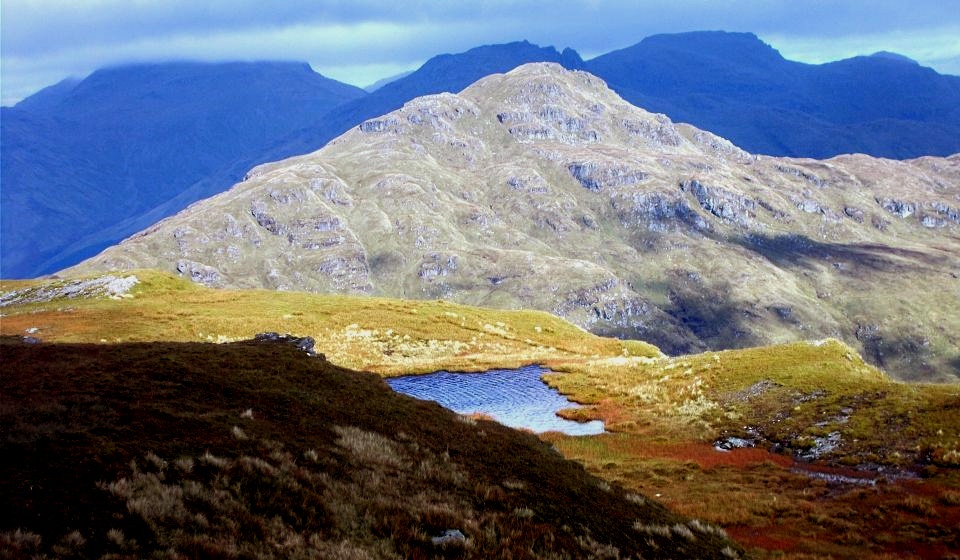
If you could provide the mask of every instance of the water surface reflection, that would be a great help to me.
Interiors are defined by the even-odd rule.
[[[604,429],[603,423],[599,421],[580,423],[564,419],[555,415],[556,410],[580,406],[571,402],[541,381],[539,376],[550,371],[536,364],[516,369],[497,369],[479,373],[456,373],[441,371],[429,374],[407,376],[388,379],[388,383],[394,390],[420,399],[436,401],[443,406],[461,414],[482,413],[490,415],[501,423],[514,428],[526,428],[535,432],[558,431],[573,435],[590,435],[602,433]]]

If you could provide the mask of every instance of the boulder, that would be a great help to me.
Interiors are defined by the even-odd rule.
[[[460,530],[454,529],[448,529],[441,536],[432,537],[432,541],[433,545],[442,548],[456,548],[463,547],[466,542],[466,537]]]
[[[276,332],[264,332],[255,335],[254,340],[261,343],[281,343],[290,344],[312,357],[316,357],[325,361],[326,358],[324,354],[316,352],[315,347],[315,339],[309,336],[303,337],[298,337],[288,334],[280,334]]]

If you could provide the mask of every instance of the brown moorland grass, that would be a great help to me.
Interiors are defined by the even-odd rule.
[[[836,340],[654,359],[620,357],[564,363],[561,374],[546,376],[549,383],[578,401],[595,405],[575,412],[579,417],[607,419],[618,432],[587,439],[547,436],[565,455],[581,461],[592,472],[642,494],[653,495],[677,511],[719,524],[758,558],[943,558],[960,548],[960,508],[951,497],[960,487],[957,459],[960,440],[960,386],[895,383]],[[752,440],[758,447],[722,452],[714,450],[714,441],[731,435]],[[814,450],[820,454],[806,461],[799,457]]]
[[[281,344],[126,343],[111,345],[27,343],[4,337],[0,419],[0,501],[0,547],[7,558],[37,554],[92,557],[321,558],[618,558],[623,557],[724,558],[738,555],[738,548],[714,527],[677,516],[654,501],[628,499],[619,487],[602,482],[537,438],[482,419],[464,420],[438,405],[395,394],[376,376],[342,369]],[[466,538],[448,545],[434,544],[433,538],[455,528]],[[667,534],[642,532],[633,526],[668,527]]]
[[[593,473],[628,490],[658,499],[684,514],[720,524],[759,558],[883,558],[906,557],[941,558],[960,547],[960,474],[957,469],[960,445],[958,386],[895,383],[838,341],[803,343],[667,358],[643,343],[598,338],[546,314],[487,310],[441,303],[264,292],[207,290],[165,274],[138,270],[141,282],[127,299],[85,298],[6,306],[0,327],[3,333],[21,335],[34,326],[43,340],[229,340],[269,329],[313,336],[330,360],[387,375],[438,369],[473,370],[541,361],[564,373],[547,377],[549,382],[588,407],[566,411],[568,416],[580,419],[602,418],[615,433],[585,439],[545,435],[565,456],[577,459]],[[755,438],[758,447],[721,453],[713,449],[713,441],[730,436]],[[796,460],[795,455],[813,450],[836,431],[840,444],[811,462]],[[50,284],[46,281],[2,282],[0,289],[30,290]],[[874,485],[827,482],[826,475],[880,480]],[[670,529],[659,525],[643,530],[656,534]],[[923,478],[903,480],[897,473]]]
[[[588,438],[566,438],[550,434],[547,438],[566,456],[579,460],[592,472],[627,489],[658,499],[676,511],[720,525],[756,558],[945,558],[959,546],[960,508],[949,500],[959,481],[955,472],[940,473],[936,478],[911,480],[882,479],[874,485],[831,482],[805,475],[806,464],[793,462],[789,457],[758,450],[740,450],[723,454],[704,444],[697,453],[690,444],[663,443],[651,445],[643,435],[620,433]],[[834,474],[856,475],[855,470],[821,469]]]
[[[545,376],[546,381],[578,402],[596,405],[575,414],[610,419],[613,429],[711,443],[720,438],[733,436],[762,441],[794,454],[816,452],[816,458],[839,465],[852,466],[875,464],[907,468],[928,465],[951,468],[960,467],[960,386],[896,382],[868,364],[841,341],[825,340],[657,359],[617,357],[552,363],[554,368],[564,373]],[[830,434],[835,434],[836,446],[826,446]]]

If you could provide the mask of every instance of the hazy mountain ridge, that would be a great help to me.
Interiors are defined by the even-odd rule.
[[[223,169],[228,162],[255,157],[309,118],[321,115],[336,105],[365,93],[361,90],[320,76],[304,63],[168,63],[125,66],[100,70],[78,83],[52,88],[11,108],[3,108],[3,275],[26,276],[52,271],[90,255],[136,230],[130,228],[112,237],[103,233],[121,221],[134,219],[158,206],[164,205],[202,179],[213,178],[211,189],[195,189],[194,197],[156,217],[152,221],[175,212],[195,200],[220,192],[224,185],[241,178],[244,170]]]
[[[890,53],[856,57],[823,64],[806,64],[784,59],[781,54],[751,33],[692,32],[648,37],[638,44],[588,60],[584,68],[606,80],[611,87],[632,103],[722,135],[750,151],[764,154],[823,158],[843,153],[861,153],[902,159],[928,155],[949,155],[960,151],[960,77],[940,74],[900,55]]]
[[[960,223],[960,156],[897,161],[850,155],[825,161],[756,157],[719,137],[628,105],[596,77],[546,64],[535,64],[483,79],[457,95],[443,94],[416,99],[393,113],[366,121],[316,153],[258,167],[234,188],[163,221],[77,267],[76,271],[140,267],[171,269],[208,285],[440,298],[496,307],[530,307],[554,312],[596,332],[642,338],[674,352],[837,336],[861,348],[867,358],[903,378],[949,379],[956,374],[958,316],[957,228]]]

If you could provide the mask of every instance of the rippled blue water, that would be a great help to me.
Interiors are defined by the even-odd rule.
[[[564,419],[554,415],[558,409],[578,407],[540,380],[540,375],[550,371],[540,366],[534,365],[516,369],[500,369],[477,373],[456,373],[441,371],[429,374],[391,378],[386,381],[394,390],[420,399],[436,401],[443,406],[461,414],[482,413],[488,414],[501,423],[514,428],[526,428],[538,433],[549,431],[558,431],[573,435],[590,435],[602,433],[604,429],[603,423],[599,421],[580,423]]]

